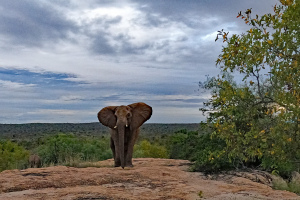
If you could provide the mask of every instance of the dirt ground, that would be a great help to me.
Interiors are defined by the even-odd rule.
[[[113,159],[99,162],[100,168],[91,167],[85,168],[77,168],[61,166],[42,168],[34,168],[23,170],[8,170],[0,173],[0,200],[18,199],[33,200],[37,199],[42,200],[52,199],[75,200],[86,200],[139,199],[150,199],[154,200],[165,199],[169,200],[189,199],[193,200],[200,199],[235,199],[239,200],[266,199],[300,199],[300,197],[293,193],[285,191],[273,190],[270,186],[268,178],[260,174],[249,174],[221,175],[217,177],[205,176],[201,173],[188,172],[189,161],[181,160],[160,159],[146,158],[133,159],[134,168],[113,168]]]

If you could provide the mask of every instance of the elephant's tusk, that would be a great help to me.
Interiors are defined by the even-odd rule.
[[[118,128],[117,127],[117,126],[118,125],[114,126],[114,129]]]
[[[126,126],[127,127],[128,127],[127,123]]]

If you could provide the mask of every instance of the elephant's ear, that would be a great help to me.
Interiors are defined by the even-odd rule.
[[[98,112],[98,118],[99,120],[103,125],[108,127],[113,128],[116,126],[117,119],[115,115],[115,108],[116,110],[117,106],[109,106],[107,107],[106,107],[102,109]]]
[[[140,102],[138,103],[136,103],[128,105],[128,106],[132,108],[132,112],[131,127],[133,129],[139,128],[142,124],[150,118],[152,114],[152,107],[144,103]]]

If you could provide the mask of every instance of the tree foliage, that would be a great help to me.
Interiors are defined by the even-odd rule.
[[[284,174],[299,169],[300,163],[300,70],[299,66],[300,60],[300,6],[299,0],[281,0],[279,5],[275,5],[273,14],[252,17],[250,8],[244,13],[240,12],[237,17],[245,21],[251,27],[247,32],[239,35],[235,34],[229,37],[229,32],[219,31],[216,40],[222,38],[225,45],[216,62],[221,69],[223,75],[206,81],[204,87],[212,90],[212,97],[201,110],[210,113],[207,122],[214,131],[213,135],[226,141],[224,152],[217,156],[225,156],[237,167],[243,166],[248,163],[256,163],[268,170],[272,170]],[[242,78],[242,83],[238,85],[233,81],[232,74],[237,71]]]

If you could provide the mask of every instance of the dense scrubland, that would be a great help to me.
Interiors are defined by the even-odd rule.
[[[222,52],[215,63],[222,69],[219,77],[209,77],[198,85],[203,89],[210,90],[213,96],[199,109],[208,116],[206,120],[191,129],[182,125],[174,125],[173,129],[168,129],[170,125],[161,125],[161,129],[153,128],[160,125],[146,125],[142,127],[142,133],[135,148],[135,157],[158,157],[165,158],[186,159],[193,162],[192,170],[214,173],[224,170],[253,168],[267,171],[275,175],[285,178],[286,182],[277,182],[272,185],[278,189],[289,190],[300,194],[300,181],[296,174],[300,172],[300,69],[300,56],[299,52],[300,44],[300,8],[299,1],[289,0],[280,0],[279,5],[274,5],[274,13],[253,17],[249,8],[245,13],[238,13],[237,17],[242,19],[251,28],[245,33],[229,37],[229,33],[223,30],[219,31],[216,40],[222,39],[224,44]],[[35,153],[41,156],[44,166],[60,164],[76,166],[78,162],[102,160],[112,157],[109,147],[109,140],[108,135],[99,125],[93,124],[87,125],[93,127],[87,131],[78,127],[74,124],[69,124],[59,129],[51,127],[47,128],[50,134],[44,134],[48,131],[41,131],[49,124],[39,124],[34,126],[36,130],[26,132],[23,125],[1,126],[1,133],[4,139],[0,144],[0,170],[26,167],[26,157],[31,153]],[[233,76],[234,72],[242,78],[242,82],[236,82]],[[13,127],[19,128],[17,132]],[[10,131],[8,135],[4,130]],[[146,134],[147,130],[152,134]],[[69,130],[64,129],[69,126]]]
[[[40,156],[42,160],[43,166],[58,165],[74,165],[77,163],[85,161],[97,161],[112,158],[112,153],[109,146],[110,142],[109,129],[98,123],[76,124],[62,123],[64,124],[52,124],[0,124],[0,151],[2,151],[0,170],[19,168],[24,168],[28,167],[28,156],[31,154],[36,154]],[[169,143],[169,139],[174,133],[191,131],[198,132],[199,128],[199,124],[145,124],[141,127],[139,138],[135,148],[135,157],[140,157],[169,158],[169,151],[167,146]]]
[[[8,139],[17,140],[29,138],[37,138],[59,133],[71,133],[78,136],[94,136],[96,137],[104,135],[109,134],[109,129],[98,122],[92,123],[40,123],[18,124],[0,124],[0,137],[3,139]],[[159,134],[170,134],[175,132],[181,129],[185,129],[189,130],[194,131],[198,130],[199,124],[196,123],[192,124],[165,124],[145,123],[141,128],[141,134],[149,135],[151,136]]]

